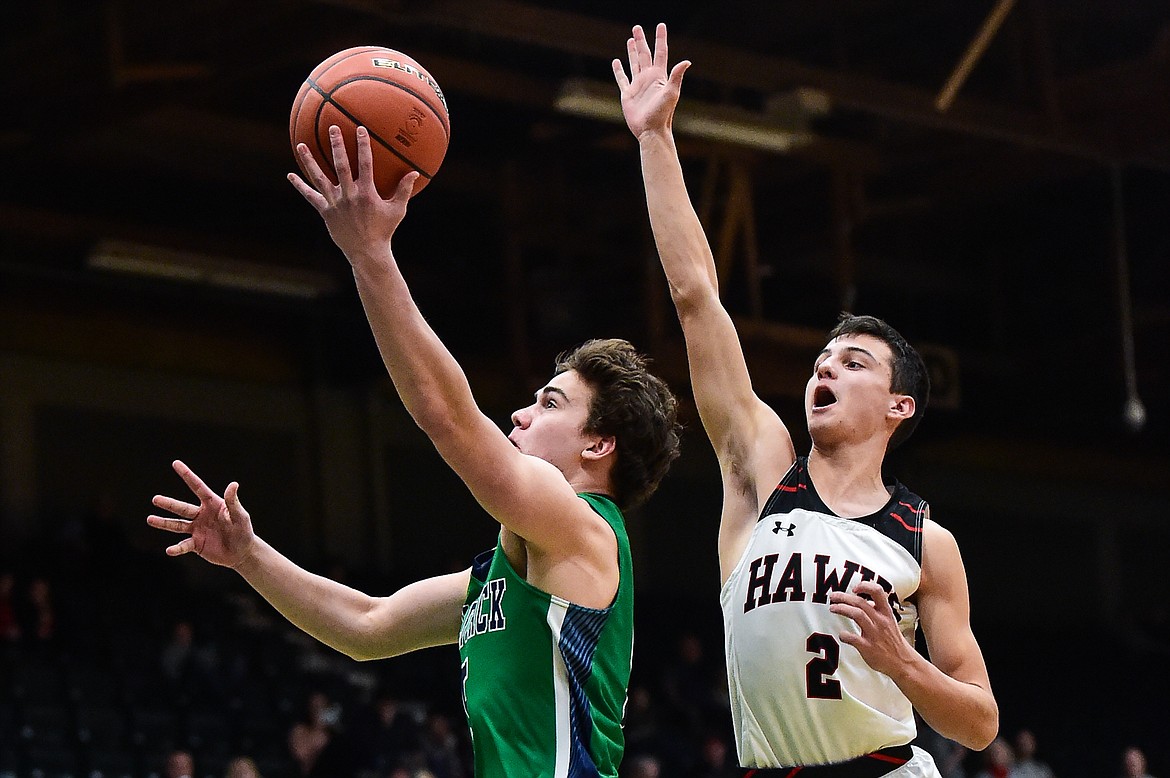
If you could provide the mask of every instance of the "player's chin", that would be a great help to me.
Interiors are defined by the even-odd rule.
[[[810,432],[814,429],[827,429],[834,425],[831,416],[831,408],[809,406],[806,410],[806,419]]]
[[[807,415],[807,425],[809,434],[814,445],[823,446],[837,442],[841,435],[841,426],[827,412],[811,410]]]

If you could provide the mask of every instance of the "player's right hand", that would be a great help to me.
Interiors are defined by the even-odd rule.
[[[614,77],[620,89],[622,110],[628,126],[635,136],[640,138],[644,132],[669,130],[680,94],[683,76],[691,63],[685,60],[678,63],[667,74],[667,31],[664,23],[657,24],[654,50],[652,54],[641,26],[635,26],[626,44],[630,70],[628,78],[619,58],[612,61]]]
[[[194,552],[213,564],[235,568],[248,558],[255,540],[249,514],[243,507],[238,496],[239,483],[235,482],[229,484],[222,497],[209,488],[192,470],[179,460],[175,460],[171,465],[199,500],[197,505],[158,494],[151,500],[154,506],[180,517],[176,518],[153,515],[147,517],[147,525],[167,531],[190,536],[167,548],[166,553],[172,557]]]

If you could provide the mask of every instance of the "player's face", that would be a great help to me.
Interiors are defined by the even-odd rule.
[[[557,375],[544,387],[536,393],[534,403],[512,413],[513,430],[508,438],[521,452],[542,458],[565,472],[579,465],[582,452],[591,445],[591,438],[583,432],[594,390],[574,371],[570,370]]]
[[[890,390],[892,375],[892,352],[884,341],[869,335],[845,335],[830,341],[816,359],[813,374],[806,385],[805,404],[809,430],[814,442],[827,443],[864,440],[874,435],[888,432],[886,420],[893,400],[897,397]]]

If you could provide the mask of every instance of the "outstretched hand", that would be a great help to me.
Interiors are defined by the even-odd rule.
[[[238,497],[239,484],[235,481],[229,484],[222,497],[215,493],[183,462],[176,460],[171,465],[199,500],[197,505],[157,494],[152,500],[152,505],[182,518],[171,518],[155,515],[148,516],[147,522],[150,526],[167,531],[190,536],[167,548],[166,553],[172,557],[194,552],[213,564],[235,568],[247,558],[255,540],[249,514],[245,511]]]
[[[328,130],[338,184],[334,184],[322,170],[306,145],[301,143],[296,148],[309,182],[292,172],[287,178],[297,190],[321,215],[333,240],[351,261],[367,250],[382,251],[405,216],[408,202],[419,174],[412,171],[403,177],[390,199],[382,199],[374,183],[372,155],[369,134],[365,127],[356,128],[357,162],[357,176],[353,175],[340,128],[334,124]]]
[[[630,72],[628,78],[620,59],[614,59],[612,65],[615,78],[620,90],[622,110],[628,126],[637,138],[646,131],[670,130],[674,113],[680,94],[683,76],[691,63],[685,60],[679,62],[667,73],[667,31],[665,23],[658,23],[656,30],[656,40],[652,54],[644,32],[640,26],[633,27],[632,36],[626,41]]]
[[[895,678],[901,669],[906,666],[909,653],[914,653],[913,648],[899,630],[888,593],[879,585],[871,580],[856,585],[851,592],[831,592],[829,611],[848,617],[858,625],[860,632],[842,632],[839,637],[841,641],[856,648],[868,665],[873,669]]]

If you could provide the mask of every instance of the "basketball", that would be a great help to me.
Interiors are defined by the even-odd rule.
[[[424,189],[439,169],[448,148],[450,129],[446,100],[438,84],[421,65],[401,52],[378,46],[358,46],[338,52],[316,66],[299,89],[290,113],[290,138],[294,151],[298,143],[305,143],[324,172],[337,184],[328,132],[330,125],[340,126],[353,173],[357,172],[355,127],[364,125],[369,133],[376,187],[384,199],[392,195],[402,177],[411,171],[419,171],[412,194]],[[297,156],[302,173],[307,173]]]

